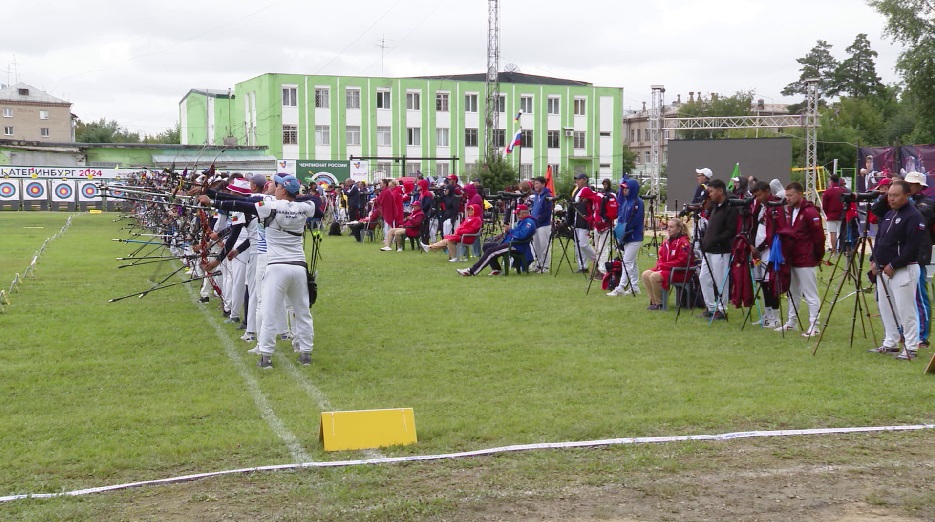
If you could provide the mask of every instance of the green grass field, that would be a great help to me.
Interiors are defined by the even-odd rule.
[[[71,229],[47,248],[34,277],[25,281],[0,319],[0,495],[52,492],[208,471],[295,462],[298,457],[338,461],[375,454],[362,452],[324,453],[318,440],[320,411],[414,407],[419,440],[417,445],[380,449],[382,456],[433,454],[526,443],[727,432],[742,430],[934,423],[935,380],[922,374],[923,361],[904,363],[864,352],[875,345],[859,331],[853,348],[848,345],[853,297],[840,302],[816,357],[810,355],[814,341],[753,328],[740,332],[741,315],[712,326],[688,313],[646,311],[646,297],[605,297],[598,280],[586,296],[587,280],[563,267],[557,275],[460,278],[443,254],[380,252],[376,243],[356,244],[350,236],[324,237],[317,303],[313,309],[316,334],[312,367],[299,367],[288,343],[280,343],[272,371],[260,371],[234,326],[224,324],[214,301],[207,307],[196,303],[197,291],[183,285],[110,304],[106,300],[144,289],[176,268],[172,263],[117,269],[115,258],[129,254],[135,246],[110,241],[125,236],[113,214],[75,216]],[[448,502],[417,508],[404,502],[362,516],[361,506],[390,475],[407,468],[365,469],[313,472],[324,502],[315,513],[324,518],[423,518],[453,512]],[[0,289],[27,266],[35,250],[65,223],[66,213],[1,213]],[[53,513],[68,513],[71,519],[94,519],[122,497],[115,495],[99,500],[32,501],[0,505],[0,518],[46,519]],[[545,457],[516,457],[517,466],[554,465]],[[372,490],[348,494],[348,481]],[[464,461],[465,471],[483,465],[482,460]],[[456,462],[442,466],[456,474],[462,465]],[[706,451],[687,444],[678,452]],[[664,455],[645,460],[659,466]],[[654,262],[643,255],[641,270]]]

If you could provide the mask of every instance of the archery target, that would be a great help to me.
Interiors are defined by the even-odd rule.
[[[19,196],[18,181],[0,181],[0,200],[18,200],[21,198]]]
[[[89,182],[81,183],[79,193],[79,201],[88,202],[97,201],[101,201],[99,197],[100,192],[96,184]]]
[[[76,184],[72,181],[66,181],[58,181],[52,182],[52,200],[55,202],[74,202],[76,193],[75,188]]]
[[[24,200],[42,200],[47,199],[47,181],[30,181],[25,183],[23,192]]]
[[[107,196],[111,199],[122,199],[124,196],[124,191],[116,187],[111,186],[109,190],[109,195]]]

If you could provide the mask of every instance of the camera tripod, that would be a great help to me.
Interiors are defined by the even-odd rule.
[[[655,257],[659,249],[659,242],[657,234],[656,205],[657,195],[653,195],[651,196],[640,196],[640,198],[649,202],[648,209],[651,222],[652,234],[650,241],[644,244],[643,248],[647,250],[649,257]]]
[[[856,295],[853,310],[849,346],[853,346],[854,335],[858,313],[860,311],[861,325],[865,339],[866,338],[867,328],[864,317],[870,318],[870,309],[867,303],[866,295],[861,286],[861,282],[866,251],[870,239],[868,234],[869,222],[865,221],[856,243],[839,255],[834,267],[830,280],[833,281],[834,275],[838,268],[842,257],[846,258],[846,265],[842,272],[842,276],[831,302],[830,307],[820,334],[812,353],[816,354],[844,286],[849,281],[854,284],[854,291],[846,296]],[[868,320],[872,337],[876,346],[876,338],[872,322]],[[830,288],[830,284],[821,302],[824,303]],[[844,228],[849,234],[852,230],[850,226]],[[850,225],[849,220],[846,225]]]
[[[614,258],[614,253],[619,253],[617,240],[612,226],[603,233],[604,239],[598,247],[596,254],[595,266],[600,259],[608,247],[611,253],[609,259],[611,262]],[[599,272],[599,267],[597,265],[591,271],[588,278],[589,279],[586,291],[586,295],[588,295],[592,284],[596,276]],[[621,277],[626,273],[629,285],[634,284],[629,279],[629,275],[623,266]],[[634,298],[637,294],[632,294]]]

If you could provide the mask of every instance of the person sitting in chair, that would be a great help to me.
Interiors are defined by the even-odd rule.
[[[482,226],[482,211],[480,205],[469,205],[467,209],[467,218],[456,228],[452,234],[445,235],[441,241],[429,245],[421,243],[422,248],[427,252],[436,251],[447,248],[450,263],[459,261],[457,255],[457,244],[462,243],[468,245],[472,244],[477,238],[473,237],[464,238],[463,236],[477,234],[480,230]]]
[[[377,225],[378,227],[382,216],[380,206],[374,205],[369,215],[359,221],[354,221],[347,223],[347,225],[357,242],[363,242],[361,232],[363,229],[374,230]]]
[[[389,251],[393,248],[388,246],[395,242],[398,252],[403,251],[403,243],[407,237],[412,238],[418,238],[421,233],[421,227],[424,220],[424,214],[420,206],[413,205],[411,214],[403,220],[400,227],[389,229],[390,239],[386,242]]]
[[[504,227],[504,233],[502,239],[496,243],[484,244],[483,253],[477,262],[470,268],[456,270],[463,276],[472,276],[476,275],[489,264],[492,269],[489,275],[500,275],[501,267],[498,260],[499,256],[511,251],[510,241],[523,242],[512,246],[512,251],[524,256],[527,268],[533,260],[532,252],[529,241],[536,232],[536,221],[531,216],[527,206],[519,204],[514,212],[519,220],[513,228]],[[505,268],[509,271],[509,265]]]
[[[668,292],[670,275],[673,269],[678,267],[687,268],[691,266],[692,256],[691,242],[687,235],[687,226],[681,219],[674,218],[669,220],[667,228],[668,236],[659,248],[656,266],[642,273],[641,278],[649,296],[649,310],[662,310],[662,292]],[[681,271],[672,276],[673,282],[684,282],[688,273]]]

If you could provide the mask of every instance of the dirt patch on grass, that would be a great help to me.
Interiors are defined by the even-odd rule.
[[[809,520],[844,522],[899,522],[935,519],[935,494],[930,483],[935,475],[935,433],[922,432],[672,444],[520,453],[476,459],[243,475],[73,499],[16,503],[0,507],[0,518],[10,515],[29,520],[46,518],[51,514],[70,513],[73,519],[104,520],[348,520],[447,520],[470,521],[528,520],[613,521],[669,521],[744,520],[787,522]]]

